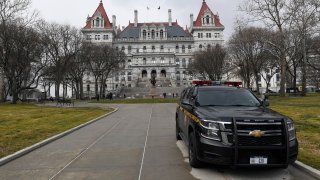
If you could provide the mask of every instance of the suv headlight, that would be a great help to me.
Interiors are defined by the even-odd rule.
[[[295,139],[296,139],[296,133],[294,125],[293,120],[289,119],[287,121],[287,127],[288,131],[289,141],[291,141]]]
[[[203,137],[214,140],[219,141],[221,141],[221,137],[220,132],[219,123],[215,122],[216,121],[206,120],[201,120],[200,123],[203,128],[203,132],[201,134]]]

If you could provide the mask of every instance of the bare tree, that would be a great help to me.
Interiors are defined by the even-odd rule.
[[[7,29],[7,25],[8,23],[10,27],[13,24],[17,24],[18,20],[20,22],[20,26],[23,21],[26,21],[24,24],[26,25],[29,23],[27,23],[26,19],[31,16],[26,15],[29,9],[31,2],[30,0],[1,0],[0,3],[0,27],[1,25],[0,34],[0,51],[4,51],[8,39],[6,37]],[[6,83],[8,82],[3,71],[4,71],[3,66],[2,68],[0,64],[0,80],[2,84],[2,87],[0,87],[0,100],[4,100],[5,102],[9,89],[9,85]],[[1,61],[5,61],[6,57],[0,57]],[[5,52],[1,52],[4,56]],[[23,14],[24,18],[22,20],[22,16]],[[36,14],[35,12],[34,15]]]
[[[319,24],[320,12],[320,1],[318,0],[292,0],[292,2],[290,5],[290,11],[295,11],[293,18],[292,16],[292,21],[293,21],[292,25],[290,28],[297,30],[301,35],[301,46],[302,57],[303,57],[301,62],[302,80],[302,94],[306,96],[306,75],[307,77],[306,66],[308,57],[307,52],[307,46],[306,42],[309,37],[311,37],[314,30],[313,28],[317,26]]]
[[[46,62],[42,60],[42,55],[44,47],[41,41],[41,35],[33,29],[31,28],[19,25],[7,23],[5,27],[1,25],[0,29],[3,31],[6,31],[5,36],[0,36],[3,41],[3,49],[0,53],[1,60],[0,65],[2,68],[5,76],[9,85],[10,92],[13,98],[13,104],[17,101],[20,93],[24,90],[37,88],[39,79],[42,75],[42,71],[46,65]]]
[[[21,18],[21,14],[26,13],[28,9],[29,9],[31,4],[31,0],[1,0],[0,3],[0,12],[1,24],[6,24],[6,22],[15,20]]]
[[[247,86],[249,86],[250,82],[251,75],[253,75],[257,89],[257,92],[259,92],[259,87],[258,83],[261,78],[262,71],[269,59],[270,55],[267,51],[267,43],[263,40],[267,37],[270,36],[270,32],[266,29],[254,27],[247,27],[242,29],[240,28],[232,37],[229,42],[229,47],[231,54],[235,60],[236,64],[238,65],[240,69],[239,73],[245,81]]]
[[[89,66],[95,80],[95,94],[101,96],[105,94],[106,86],[105,88],[106,81],[111,73],[117,71],[122,68],[119,66],[125,62],[125,54],[121,51],[119,51],[112,47],[108,45],[90,45],[92,46],[86,48],[90,48],[89,59]]]
[[[280,92],[281,96],[285,96],[286,69],[287,65],[286,57],[287,55],[287,50],[285,42],[285,28],[291,23],[292,17],[296,11],[290,11],[288,7],[289,7],[290,0],[247,0],[240,9],[246,12],[255,20],[263,20],[267,27],[274,27],[279,33],[279,39],[280,43],[276,47],[280,50],[280,54],[279,58],[281,71],[280,88]]]
[[[309,58],[307,62],[308,66],[309,66],[313,69],[317,71],[320,71],[320,37],[319,35],[310,39],[309,44],[310,48],[310,53],[312,58]]]
[[[85,44],[81,44],[80,51],[72,60],[71,65],[72,67],[69,72],[69,76],[72,82],[72,85],[75,92],[74,93],[76,97],[76,99],[83,99],[83,80],[85,73],[85,72],[89,70],[89,68],[87,67],[89,59],[88,56],[90,53],[90,48],[88,48],[88,45],[84,43]]]
[[[76,55],[79,51],[79,31],[75,28],[68,25],[61,25],[53,23],[54,24],[46,24],[44,23],[42,28],[44,33],[46,37],[44,41],[46,44],[46,50],[47,56],[50,62],[50,68],[48,68],[49,71],[55,84],[55,96],[58,100],[60,96],[60,85],[63,84],[64,86],[67,80],[66,78],[72,64],[72,60],[76,57]]]
[[[194,53],[194,61],[190,64],[189,69],[189,71],[192,71],[194,75],[195,74],[199,74],[204,78],[216,81],[221,80],[222,76],[224,72],[223,69],[223,65],[225,64],[226,50],[218,44],[214,47],[209,47],[204,51],[199,51]]]

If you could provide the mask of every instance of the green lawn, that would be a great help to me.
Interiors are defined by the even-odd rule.
[[[123,99],[105,100],[100,100],[98,101],[94,100],[89,102],[92,103],[106,103],[123,104],[131,104],[148,103],[175,103],[177,102],[177,98],[156,98],[152,99],[146,98],[144,99]]]
[[[271,96],[270,99],[271,108],[290,117],[294,120],[296,126],[298,139],[299,143],[299,151],[298,160],[299,160],[317,169],[320,169],[320,94],[309,94],[305,97],[286,97],[284,98]]]
[[[48,107],[42,107],[33,105],[23,104],[14,105],[10,104],[0,104],[0,158],[13,153],[19,150],[34,144],[55,135],[70,129],[104,114],[111,111],[111,109],[83,108],[70,108]]]

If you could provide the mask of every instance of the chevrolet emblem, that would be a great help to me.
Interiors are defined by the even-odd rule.
[[[249,135],[257,138],[262,137],[265,133],[263,131],[259,130],[253,130],[255,131],[251,131],[249,134]]]

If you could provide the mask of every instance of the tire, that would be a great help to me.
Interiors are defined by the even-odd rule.
[[[189,144],[188,148],[189,156],[189,162],[190,166],[194,168],[198,168],[202,167],[202,163],[197,157],[197,153],[196,140],[194,134],[195,133],[190,133],[189,138]]]
[[[177,121],[176,119],[176,140],[179,141],[177,140],[182,140],[182,139],[179,134],[180,133],[180,129]]]

